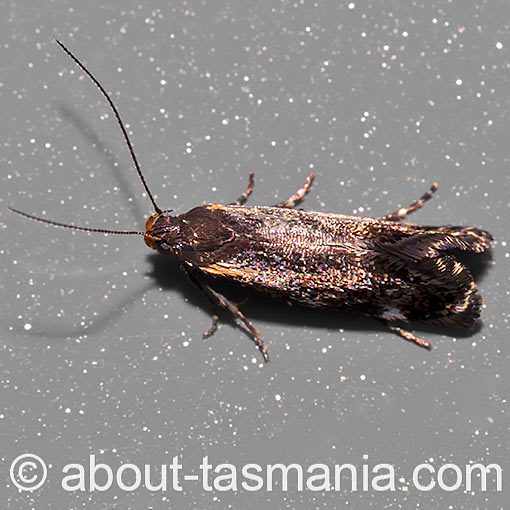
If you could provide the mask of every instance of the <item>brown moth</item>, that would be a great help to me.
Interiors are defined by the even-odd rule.
[[[90,72],[58,39],[59,45],[94,83],[106,98],[120,126],[137,172],[156,212],[147,220],[145,232],[120,231],[74,226],[40,218],[11,208],[13,212],[38,221],[71,229],[109,234],[142,235],[147,245],[161,253],[176,256],[190,279],[207,297],[216,309],[225,308],[244,325],[267,362],[268,350],[259,333],[234,303],[214,288],[216,279],[229,279],[273,297],[297,302],[307,306],[347,309],[376,317],[406,339],[430,350],[429,343],[401,327],[402,323],[414,321],[456,326],[472,326],[480,314],[482,301],[470,271],[457,259],[452,250],[456,249],[480,253],[491,247],[492,235],[486,231],[471,226],[426,226],[400,223],[406,216],[422,207],[438,187],[436,183],[417,201],[381,218],[372,218],[295,209],[309,190],[314,177],[312,172],[302,187],[288,199],[271,207],[244,205],[253,188],[253,172],[249,176],[248,186],[237,200],[227,205],[214,203],[196,207],[181,215],[173,216],[159,208],[144,178],[125,127],[113,102],[101,84]],[[217,328],[218,316],[214,315],[212,327],[203,336],[210,336]]]

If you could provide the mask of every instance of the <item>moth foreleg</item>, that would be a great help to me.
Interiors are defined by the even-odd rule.
[[[275,205],[274,207],[292,208],[303,200],[310,189],[315,176],[314,172],[311,172],[308,176],[305,182],[301,188],[288,199]]]
[[[199,270],[183,263],[182,267],[191,280],[198,288],[204,292],[213,306],[223,308],[229,311],[234,317],[242,322],[250,334],[252,339],[262,354],[264,361],[269,362],[268,348],[262,340],[261,336],[257,329],[252,325],[239,309],[236,304],[231,301],[226,297],[212,288],[202,275]],[[215,314],[213,317],[213,326],[203,335],[210,336],[216,331],[217,327],[218,318]]]
[[[247,199],[252,192],[254,187],[254,173],[250,171],[249,176],[248,184],[246,188],[236,201],[228,205],[243,205],[247,200]]]
[[[399,221],[403,219],[408,215],[413,212],[421,208],[432,196],[438,187],[438,183],[433,183],[429,191],[423,195],[417,200],[411,204],[381,218],[382,220],[393,221]]]

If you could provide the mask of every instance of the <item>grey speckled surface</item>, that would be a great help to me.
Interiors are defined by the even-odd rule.
[[[509,469],[508,371],[509,269],[510,5],[504,1],[375,2],[213,2],[57,2],[1,2],[0,155],[1,310],[0,499],[3,508],[90,508],[270,509],[353,508],[500,509],[508,499],[508,479],[498,494],[490,481],[488,491],[404,490],[417,463],[496,463]],[[265,367],[245,334],[227,321],[213,339],[200,339],[210,324],[209,306],[184,278],[173,261],[151,255],[140,239],[88,235],[48,227],[8,214],[7,204],[57,220],[105,228],[141,229],[151,206],[137,181],[117,126],[101,96],[51,40],[57,35],[90,66],[113,96],[132,132],[137,154],[160,204],[182,212],[199,203],[232,201],[243,187],[249,170],[256,172],[256,187],[251,203],[270,204],[296,190],[312,167],[318,176],[305,208],[380,216],[418,197],[434,179],[441,184],[437,196],[410,220],[419,223],[479,225],[491,231],[498,241],[478,281],[486,304],[483,327],[470,335],[430,329],[421,331],[436,347],[429,353],[408,344],[370,320],[341,313],[319,313],[251,297],[242,306],[269,342],[273,361]],[[352,491],[346,485],[340,492],[276,491],[205,492],[197,482],[188,482],[183,492],[120,491],[66,493],[60,486],[62,465],[85,461],[93,452],[101,462],[161,465],[178,454],[186,472],[196,472],[204,454],[214,463],[311,463],[369,465],[385,462],[395,465],[397,488],[394,492]],[[18,493],[9,479],[10,460],[26,451],[41,455],[49,465],[47,482],[34,493]]]

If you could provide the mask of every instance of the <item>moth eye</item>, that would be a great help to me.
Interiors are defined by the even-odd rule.
[[[171,248],[169,244],[164,242],[163,241],[160,245],[160,248],[164,250],[169,250]]]

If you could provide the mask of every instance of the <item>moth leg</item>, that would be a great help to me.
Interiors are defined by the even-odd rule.
[[[400,327],[390,325],[387,321],[382,321],[387,324],[390,329],[405,339],[415,344],[428,350],[431,350],[432,348],[431,344],[427,341]]]
[[[236,201],[228,205],[243,205],[247,200],[247,199],[252,192],[254,187],[254,173],[250,171],[249,176],[248,184],[246,188]]]
[[[217,310],[217,303],[211,299],[209,295],[205,292],[197,276],[198,272],[193,270],[188,266],[184,264],[181,264],[180,267],[185,273],[189,279],[200,291],[204,292],[215,310]],[[217,331],[219,322],[219,317],[217,313],[212,314],[212,324],[210,328],[202,334],[202,338],[208,338],[214,334]]]
[[[202,336],[204,339],[208,338],[214,334],[217,331],[218,327],[219,317],[217,314],[213,314],[212,319],[212,324],[209,330],[205,331]]]
[[[305,196],[309,191],[315,176],[314,172],[311,172],[308,176],[305,182],[301,188],[288,199],[277,204],[273,207],[292,208],[299,203],[304,200]]]
[[[431,198],[433,194],[438,188],[438,184],[434,182],[431,187],[430,190],[423,195],[417,200],[411,204],[381,218],[382,220],[393,221],[399,221],[403,219],[408,215],[413,212],[419,209]]]
[[[262,340],[260,333],[252,325],[233,302],[220,293],[214,290],[202,276],[199,271],[187,265],[183,265],[182,267],[190,279],[198,288],[204,292],[213,306],[227,309],[234,317],[242,322],[250,334],[252,339],[260,351],[263,357],[265,362],[269,362],[268,348]],[[211,336],[217,330],[218,316],[214,314],[212,327],[205,333],[205,337]]]

